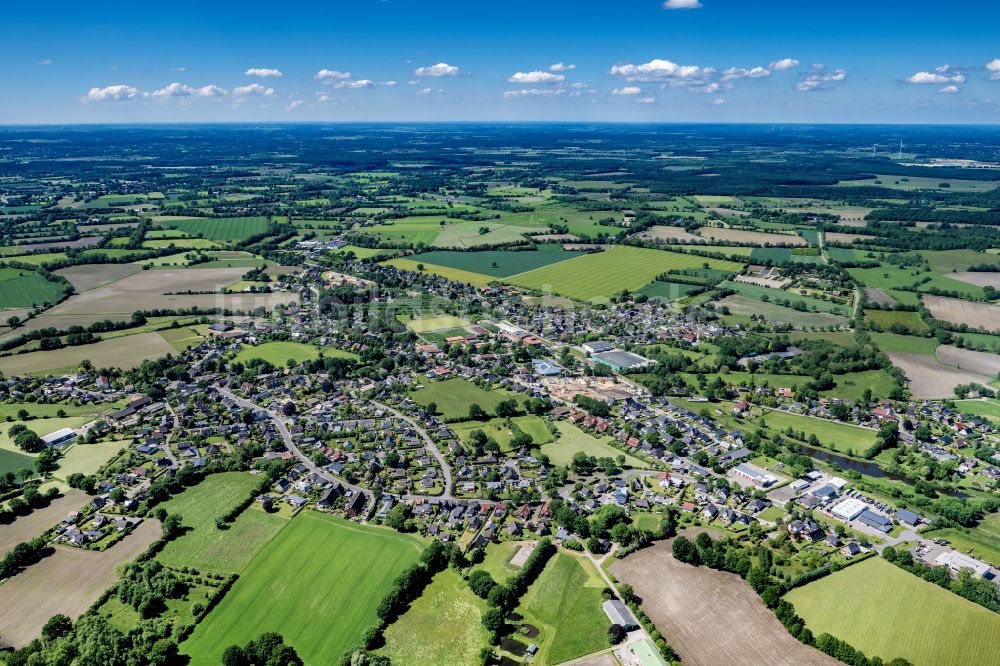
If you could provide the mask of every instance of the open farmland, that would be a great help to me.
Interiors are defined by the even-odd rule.
[[[8,375],[35,373],[39,374],[52,373],[58,374],[69,369],[75,369],[85,359],[90,360],[95,368],[116,367],[128,369],[136,367],[144,360],[158,358],[174,352],[173,348],[157,333],[150,332],[106,340],[91,344],[61,348],[57,350],[32,352],[0,358],[0,370]]]
[[[701,236],[694,235],[689,232],[683,227],[679,227],[656,225],[638,234],[637,237],[643,240],[668,243],[672,241],[680,243],[691,242],[700,242],[704,240]]]
[[[757,299],[737,294],[727,297],[717,302],[718,305],[728,307],[733,314],[744,316],[758,315],[770,322],[785,322],[799,328],[834,326],[844,326],[849,320],[845,317],[824,312],[804,312],[770,302],[766,303]]]
[[[77,292],[84,292],[124,278],[140,271],[141,267],[134,264],[127,263],[125,264],[86,264],[74,266],[58,270],[55,274],[65,277],[73,286]]]
[[[807,241],[798,235],[773,233],[717,227],[703,227],[697,230],[697,234],[704,238],[714,241],[722,241],[753,245],[775,245],[804,246],[808,245]]]
[[[0,553],[6,553],[17,544],[31,540],[57,524],[71,512],[81,509],[88,500],[87,494],[75,489],[66,489],[61,496],[53,500],[46,506],[34,509],[31,513],[19,517],[11,523],[4,523],[0,529]],[[4,634],[0,634],[1,641]]]
[[[38,637],[43,626],[53,615],[64,614],[74,619],[84,613],[116,579],[116,568],[121,564],[134,559],[161,536],[159,521],[147,519],[122,540],[103,552],[58,546],[54,553],[0,585],[0,645],[19,647]],[[23,603],[30,598],[31,603]]]
[[[548,229],[544,227],[527,227],[504,224],[473,222],[459,224],[453,224],[442,227],[441,232],[435,239],[433,243],[434,247],[447,248],[451,247],[468,248],[506,243],[522,243],[527,241],[526,234],[533,233],[545,233]]]
[[[47,302],[52,303],[61,296],[65,288],[63,284],[47,280],[39,273],[30,270],[10,268],[0,268],[0,309],[17,308],[39,306]]]
[[[935,352],[938,360],[945,364],[964,370],[996,377],[1000,374],[1000,355],[996,354],[959,348],[951,345],[940,345]]]
[[[790,635],[752,589],[738,575],[682,563],[672,557],[670,539],[642,549],[611,565],[610,571],[620,581],[631,585],[642,600],[642,608],[688,666],[746,665],[767,664],[774,666],[838,666],[840,662],[798,641]]]
[[[846,305],[800,294],[790,291],[778,289],[743,282],[727,281],[720,284],[720,286],[734,291],[741,295],[767,302],[769,301],[788,306],[800,311],[826,312],[844,316],[848,315],[849,311]]]
[[[735,271],[740,269],[740,265],[734,262],[712,259],[672,252],[624,246],[616,246],[608,250],[584,256],[510,277],[506,281],[515,285],[542,291],[548,291],[581,301],[602,300],[623,290],[637,291],[654,279],[657,275],[672,269],[700,268],[707,263],[710,268]]]
[[[214,241],[226,241],[237,242],[264,233],[271,227],[267,218],[262,216],[256,217],[216,218],[177,218],[161,217],[157,220],[160,225],[182,231],[192,236],[197,236]]]
[[[210,474],[201,482],[162,504],[170,514],[180,514],[186,532],[166,545],[156,558],[171,567],[189,566],[217,573],[239,572],[248,564],[257,552],[288,524],[288,519],[277,514],[267,513],[256,505],[245,509],[227,529],[218,529],[214,518],[225,514],[244,501],[257,485],[259,478],[246,473],[236,472]]]
[[[485,286],[496,279],[487,275],[447,267],[424,263],[408,258],[396,258],[381,263],[403,270],[436,275],[454,281],[476,286]]]
[[[424,546],[420,539],[383,528],[360,526],[337,517],[306,510],[298,516],[256,556],[224,598],[196,628],[190,638],[181,645],[181,652],[191,655],[193,664],[218,665],[224,648],[234,643],[243,644],[266,631],[279,632],[307,664],[323,664],[362,644],[364,631],[376,621],[376,608],[398,574],[417,560]]]
[[[412,256],[408,259],[428,265],[439,266],[501,278],[525,272],[580,256],[580,252],[564,251],[557,246],[555,250],[537,251],[489,251],[477,252],[435,251]]]
[[[18,452],[4,449],[0,449],[0,474],[5,474],[9,472],[16,474],[22,470],[34,470],[34,458]]]
[[[948,277],[969,284],[981,287],[989,286],[994,288],[1000,290],[1000,272],[954,272],[948,274]]]
[[[82,442],[78,441],[66,448],[58,463],[58,468],[54,473],[55,477],[65,481],[71,474],[78,473],[87,475],[96,473],[101,467],[130,445],[131,440],[112,440],[88,444]]]
[[[846,641],[870,656],[878,656],[887,662],[896,657],[905,658],[916,666],[965,666],[971,664],[996,664],[1000,653],[1000,616],[876,557],[854,565],[789,592],[786,596],[815,635],[826,632]]]
[[[971,327],[984,329],[992,331],[1000,331],[1000,305],[996,305],[935,296],[925,295],[922,302],[935,318],[955,324],[965,324]]]
[[[888,356],[896,367],[900,368],[907,377],[911,393],[915,398],[924,399],[949,398],[954,397],[953,387],[962,384],[977,383],[985,385],[992,381],[995,377],[959,369],[942,363],[932,356],[920,354],[900,352],[888,352]]]
[[[540,630],[540,635],[530,641],[539,645],[539,663],[556,664],[603,649],[607,644],[607,631],[611,624],[601,607],[603,600],[601,591],[606,585],[589,559],[560,551],[546,564],[545,568],[524,594],[517,611],[527,622]]]

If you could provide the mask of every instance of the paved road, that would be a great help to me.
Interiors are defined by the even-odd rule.
[[[441,469],[444,482],[444,493],[434,496],[417,494],[405,496],[408,498],[425,497],[435,497],[439,499],[456,500],[453,494],[452,475],[451,467],[442,453],[424,428],[412,418],[389,406],[375,401],[370,401],[370,404],[387,412],[405,422],[417,432],[425,442],[425,447],[428,451],[437,461]]]
[[[234,394],[221,386],[215,385],[215,389],[219,394],[248,409],[264,411],[272,420],[287,449],[295,455],[305,467],[322,478],[363,494],[371,501],[371,490],[350,483],[333,475],[317,465],[297,447],[287,427],[287,418],[271,410],[264,408]]]

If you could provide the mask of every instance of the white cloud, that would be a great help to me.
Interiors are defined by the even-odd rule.
[[[695,92],[706,94],[713,94],[719,91],[722,86],[717,82],[713,82],[701,87],[697,88],[690,89]]]
[[[188,97],[218,98],[226,95],[227,91],[221,87],[211,84],[197,88],[176,82],[174,82],[162,88],[149,93],[148,96],[162,99]]]
[[[649,96],[637,99],[636,102],[640,104],[655,104],[657,99],[653,96]]]
[[[1000,80],[1000,57],[989,62],[985,64],[985,69],[990,72],[990,80]]]
[[[49,65],[53,64],[53,60],[51,59],[44,59],[39,61],[35,64],[42,65]]]
[[[955,85],[949,85],[942,88],[938,91],[939,93],[950,94],[954,94],[959,93],[961,89]]]
[[[528,72],[517,72],[507,79],[507,83],[524,84],[557,84],[565,81],[565,75],[536,70]]]
[[[442,62],[434,65],[421,67],[414,70],[414,75],[419,76],[438,77],[458,74],[460,68]]]
[[[683,9],[698,9],[703,6],[699,0],[666,0],[663,4],[663,8],[672,10]]]
[[[314,79],[326,82],[348,79],[352,78],[350,72],[342,72],[337,70],[321,69],[315,74]]]
[[[274,89],[266,87],[257,83],[256,83],[245,86],[237,87],[232,90],[232,94],[237,97],[254,96],[270,96],[274,94]]]
[[[950,65],[946,64],[936,68],[933,72],[925,71],[920,71],[904,79],[904,82],[910,84],[936,84],[965,83],[966,77],[964,73],[953,68]]]
[[[359,79],[357,80],[342,80],[338,81],[334,84],[334,88],[341,89],[352,89],[375,88],[374,84],[371,80],[363,79]]]
[[[90,89],[86,95],[81,98],[81,101],[86,102],[119,101],[129,100],[139,96],[139,90],[134,87],[123,84],[115,84],[100,88],[95,87]]]
[[[722,80],[723,82],[746,78],[762,78],[771,76],[771,71],[763,67],[757,66],[749,69],[731,67],[723,72]]]
[[[285,110],[290,111],[297,109],[304,104],[304,100],[294,100],[288,104]]]
[[[504,99],[514,99],[524,97],[549,97],[561,95],[565,93],[565,89],[559,88],[554,89],[550,88],[542,89],[535,88],[531,89],[510,90],[503,93]]]
[[[327,94],[322,92],[315,93],[317,97],[317,101],[321,103],[326,103],[331,101],[331,97]]]
[[[397,81],[393,80],[388,80],[384,82],[383,81],[382,85],[388,87],[394,87],[397,85]]]
[[[713,100],[712,104],[716,106],[722,106],[726,104],[726,100],[722,98],[715,98],[717,99]]]
[[[264,77],[282,77],[283,73],[279,69],[273,68],[249,68],[243,73],[247,76]]]
[[[826,89],[823,83],[840,82],[846,80],[847,72],[843,69],[839,69],[832,71],[826,71],[825,65],[815,64],[811,66],[812,73],[808,74],[805,79],[796,85],[796,90],[803,92]]]
[[[613,95],[620,95],[624,96],[631,95],[637,95],[642,93],[642,88],[635,86],[627,86],[622,88],[615,88],[612,92]]]
[[[614,65],[611,69],[611,74],[624,77],[628,81],[646,81],[665,82],[680,85],[684,85],[701,82],[715,73],[716,69],[708,67],[703,68],[695,65],[681,65],[665,59],[654,59],[646,63],[637,65],[630,63]]]
[[[549,70],[553,72],[558,72],[571,71],[576,69],[576,64],[569,64],[561,62],[553,64],[549,66]]]
[[[439,88],[436,92],[433,88],[427,87],[414,93],[415,95],[422,96],[427,96],[437,92],[439,93],[444,91]]]
[[[776,71],[782,71],[792,69],[800,65],[800,61],[793,58],[784,58],[770,63],[771,68]]]

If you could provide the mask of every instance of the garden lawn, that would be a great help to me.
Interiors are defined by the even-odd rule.
[[[673,269],[685,269],[702,267],[707,263],[709,268],[724,270],[738,270],[740,265],[732,262],[673,252],[626,246],[614,246],[609,249],[508,277],[506,281],[517,286],[558,294],[580,301],[603,300],[624,290],[637,291],[648,284],[658,275]]]
[[[436,403],[438,412],[448,421],[455,421],[467,419],[471,404],[477,404],[489,414],[493,413],[498,403],[513,396],[521,402],[517,397],[494,391],[488,391],[480,388],[471,382],[462,378],[454,378],[442,381],[429,382],[425,387],[412,393],[412,398],[421,405],[426,405],[432,402]]]
[[[282,341],[264,343],[256,346],[244,346],[233,360],[244,364],[251,359],[258,358],[266,361],[277,367],[285,367],[289,360],[293,360],[299,363],[309,360],[316,360],[319,356],[319,350],[314,346],[302,343]]]
[[[217,573],[239,572],[247,565],[258,550],[287,524],[287,519],[275,514],[269,514],[254,506],[245,509],[227,529],[219,529],[215,523],[215,518],[223,515],[243,502],[255,488],[259,478],[243,472],[226,472],[208,475],[201,483],[188,489],[161,505],[171,514],[180,514],[183,527],[190,528],[182,535],[167,544],[157,557],[165,564],[174,567],[188,566]]]
[[[898,657],[906,659],[916,666],[960,666],[995,663],[1000,649],[1000,616],[963,598],[915,576],[878,557],[874,557],[789,592],[786,597],[815,636],[825,632],[844,640],[870,657],[879,656],[885,661]]]
[[[243,644],[268,631],[280,633],[306,663],[313,666],[334,663],[346,652],[362,646],[364,631],[377,622],[376,609],[398,574],[417,561],[425,545],[420,539],[383,528],[359,525],[334,516],[306,510],[295,517],[288,526],[257,555],[222,600],[195,629],[190,638],[181,645],[181,652],[192,656],[193,665],[215,666],[220,663],[223,651],[231,644]]]
[[[546,454],[553,464],[563,466],[569,465],[575,453],[582,452],[589,456],[616,458],[623,453],[611,445],[612,437],[605,437],[598,439],[574,425],[563,421],[557,421],[555,425],[559,432],[559,436],[555,442],[542,446],[542,453]],[[647,468],[648,464],[633,456],[625,454],[626,464],[636,468]]]
[[[476,664],[481,649],[487,646],[487,633],[481,622],[482,613],[486,607],[486,602],[473,594],[465,580],[451,567],[435,575],[433,581],[403,615],[385,631],[385,646],[383,652],[390,657],[393,666],[439,666],[443,664]]]
[[[539,647],[538,663],[560,663],[607,647],[607,632],[612,624],[602,609],[603,598],[601,592],[605,584],[589,560],[560,551],[548,563],[538,578],[526,591],[517,610],[527,622],[540,629],[540,635],[533,640]]]

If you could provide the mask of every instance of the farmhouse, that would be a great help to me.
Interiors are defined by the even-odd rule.
[[[605,613],[613,624],[617,624],[627,631],[631,631],[639,628],[638,623],[626,605],[621,600],[615,599],[603,602],[602,607]]]
[[[981,561],[954,550],[950,550],[942,553],[935,558],[934,563],[939,566],[947,566],[950,571],[956,574],[964,569],[968,569],[981,578],[987,578],[990,571],[990,565]]]

